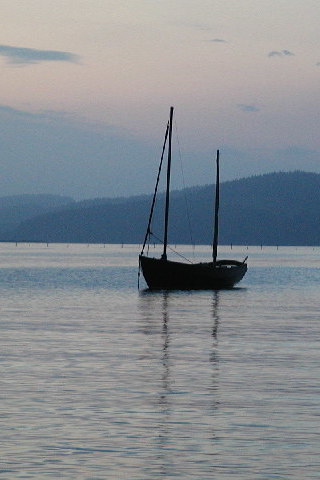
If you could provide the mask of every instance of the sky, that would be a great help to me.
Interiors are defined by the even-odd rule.
[[[173,188],[213,183],[215,150],[220,149],[222,181],[277,171],[305,170],[320,173],[319,107],[320,103],[320,1],[316,0],[30,0],[1,0],[0,39],[0,196],[45,193],[67,195],[77,199],[126,196],[152,192],[157,171],[170,105],[175,107],[173,140],[174,148]]]

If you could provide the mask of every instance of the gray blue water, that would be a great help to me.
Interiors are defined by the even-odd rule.
[[[108,479],[153,480],[162,479],[205,480],[320,479],[320,419],[319,410],[320,388],[320,248],[254,247],[220,248],[222,256],[240,259],[249,254],[247,275],[235,290],[214,292],[147,292],[142,280],[137,290],[137,257],[139,246],[1,244],[0,249],[0,366],[1,370],[0,429],[1,452],[0,479]],[[211,258],[208,247],[180,248],[198,259]]]

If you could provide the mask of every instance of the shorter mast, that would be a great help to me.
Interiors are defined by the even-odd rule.
[[[170,186],[171,164],[171,157],[172,135],[172,129],[173,111],[173,107],[170,108],[169,131],[168,156],[167,171],[166,197],[165,211],[164,232],[164,246],[163,253],[160,259],[167,260],[167,255],[168,233],[168,229],[169,207]]]
[[[213,267],[216,267],[217,254],[218,242],[219,218],[219,180],[219,150],[217,150],[216,163],[216,179],[215,200],[214,222],[213,248]]]

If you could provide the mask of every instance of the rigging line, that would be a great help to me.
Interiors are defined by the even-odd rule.
[[[141,253],[142,256],[144,249],[147,242],[148,236],[150,236],[151,232],[151,224],[155,205],[157,193],[159,182],[163,161],[166,145],[168,135],[169,131],[169,123],[168,121],[167,125],[164,142],[163,144],[161,158],[157,176],[155,188],[149,217],[147,229]]]
[[[194,245],[193,233],[192,228],[191,221],[189,204],[188,199],[186,193],[186,188],[184,172],[183,167],[182,157],[178,131],[177,124],[178,123],[174,122],[175,126],[176,135],[178,148],[180,162],[180,166],[182,178],[183,188],[183,192],[186,209],[187,218],[188,222],[190,238],[191,245]]]
[[[173,252],[173,253],[182,258],[186,261],[192,264],[194,263],[189,259],[183,255],[178,252],[178,251],[174,249],[169,245],[167,245],[167,248]],[[158,240],[161,244],[163,244],[163,240],[162,240],[156,235],[152,232],[150,232],[154,238]]]

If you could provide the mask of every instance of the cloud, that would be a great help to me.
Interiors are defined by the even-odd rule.
[[[261,111],[259,110],[261,109],[254,105],[243,104],[239,104],[237,105],[240,110],[247,113],[251,113]]]
[[[269,51],[268,57],[281,56],[282,56],[282,53],[278,51],[271,51],[270,53]]]
[[[33,112],[22,110],[17,109],[6,105],[0,104],[0,118],[14,119],[13,118],[32,121],[56,121],[60,122],[62,119],[67,121],[70,116],[69,113],[62,111],[42,110],[37,112]]]
[[[215,38],[207,41],[210,41],[208,42],[219,43],[227,43],[227,41],[223,39],[219,38]]]
[[[50,61],[61,62],[77,63],[79,60],[79,56],[75,54],[68,52],[49,50],[41,50],[29,48],[16,47],[12,46],[4,45],[0,45],[0,55],[7,58],[7,62],[11,64],[27,65]]]
[[[294,56],[294,53],[291,52],[287,50],[284,50],[282,51],[283,55],[288,56]]]
[[[76,199],[138,195],[152,192],[160,154],[158,141],[145,141],[114,125],[104,124],[96,127],[70,113],[47,111],[31,112],[5,105],[0,105],[1,159],[0,191],[2,196],[26,193],[32,194],[50,193],[70,196]],[[244,147],[240,150],[231,145],[220,145],[224,161],[224,167],[221,173],[223,181],[275,171],[300,170],[320,172],[319,152],[294,144],[286,149]],[[185,180],[183,186],[199,185],[209,183],[207,173],[211,167],[211,157],[212,147],[204,144],[202,148],[184,148]],[[245,110],[252,120],[256,119],[256,115],[250,116],[253,105],[241,105],[237,107]],[[173,190],[183,187],[173,175]],[[203,166],[194,169],[194,164]]]
[[[150,169],[150,161],[158,151],[158,147],[136,138],[126,131],[111,124],[96,125],[71,114],[61,111],[56,112],[48,111],[31,112],[5,105],[0,105],[1,159],[0,191],[2,196],[24,193],[45,193],[64,194],[78,199],[85,198],[122,196],[151,192],[158,161],[158,156]]]
[[[42,117],[42,114],[40,113],[36,114],[30,113],[30,112],[17,109],[4,105],[0,105],[0,114],[7,114],[13,116],[24,117],[28,117],[37,118]]]
[[[275,56],[279,57],[290,56],[295,56],[293,55],[295,54],[288,50],[284,50],[280,51],[273,51],[269,52],[268,57],[275,57]]]

